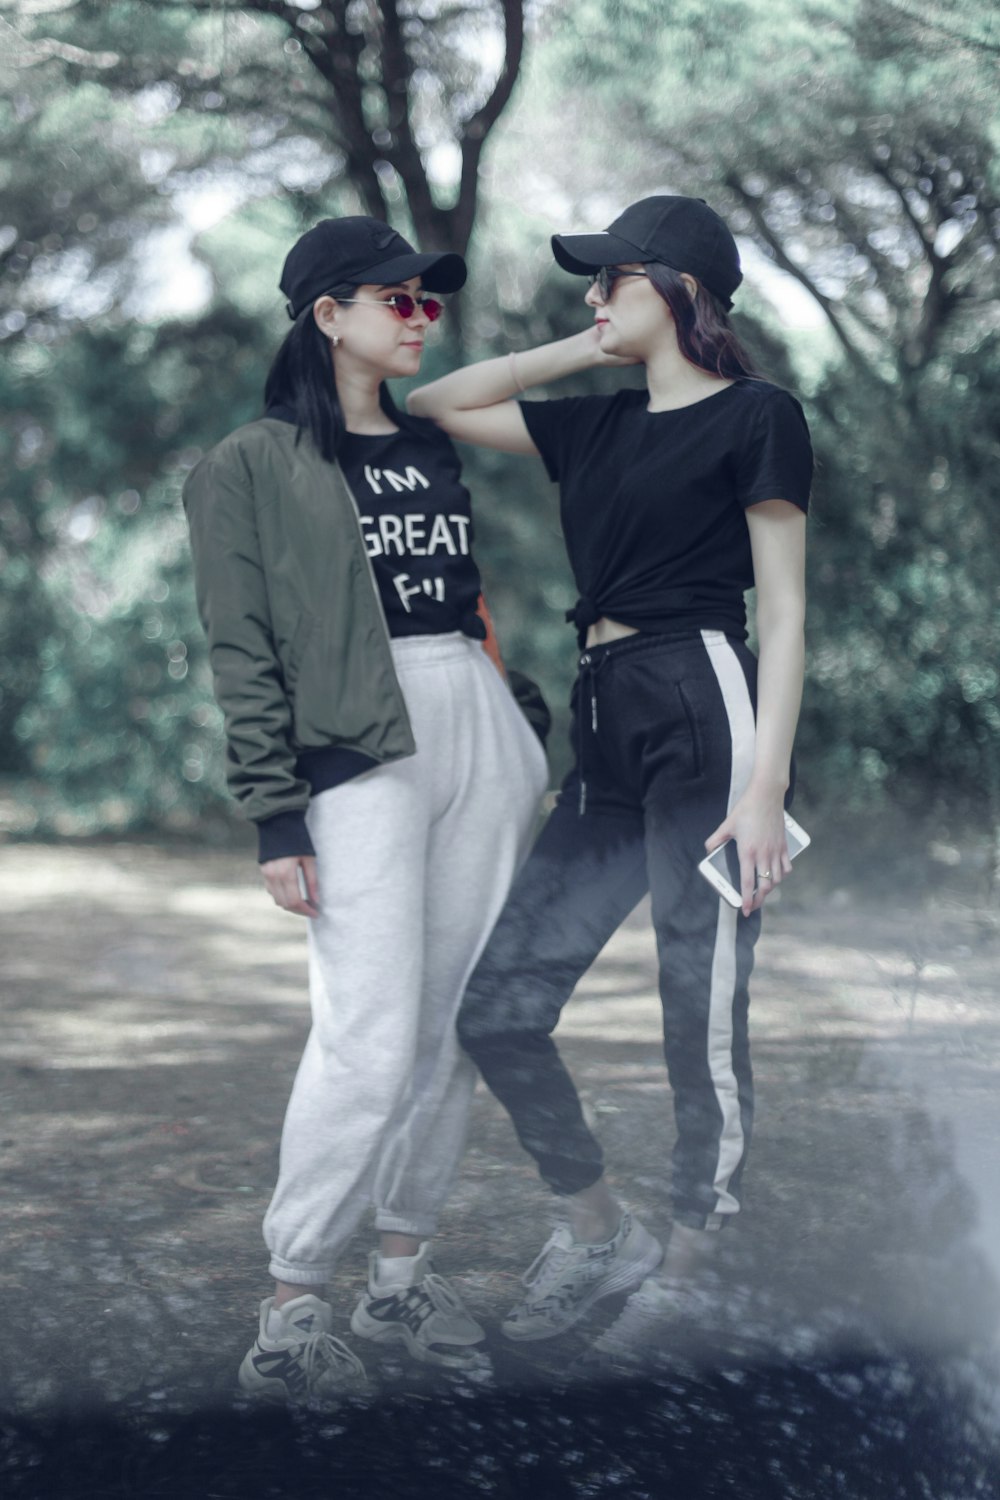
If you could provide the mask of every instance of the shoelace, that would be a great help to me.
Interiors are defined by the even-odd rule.
[[[434,1272],[426,1272],[420,1285],[427,1294],[435,1307],[444,1312],[455,1313],[465,1313],[466,1309],[459,1295],[444,1277]]]
[[[317,1333],[306,1341],[303,1348],[302,1361],[306,1372],[308,1389],[315,1390],[326,1373],[349,1373],[362,1383],[366,1378],[363,1365],[341,1340],[329,1333]]]
[[[553,1236],[543,1247],[521,1278],[524,1286],[529,1289],[542,1288],[546,1285],[557,1280],[563,1269],[572,1258],[569,1248],[558,1244]]]
[[[573,1259],[572,1248],[558,1242],[559,1234],[567,1231],[557,1229],[521,1278],[524,1285],[529,1288],[558,1278],[564,1266]],[[613,1237],[628,1233],[629,1217],[627,1213],[622,1218],[618,1229]],[[550,1275],[546,1278],[544,1273],[547,1260],[550,1268]],[[599,1247],[591,1246],[593,1250]]]

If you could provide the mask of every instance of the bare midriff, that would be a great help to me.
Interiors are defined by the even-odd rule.
[[[606,617],[602,617],[588,628],[586,640],[586,647],[605,644],[638,633],[636,628],[625,625]]]

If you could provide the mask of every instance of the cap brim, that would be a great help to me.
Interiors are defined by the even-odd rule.
[[[467,269],[463,258],[455,252],[421,254],[417,253],[399,256],[369,267],[352,275],[351,280],[354,284],[397,285],[419,276],[425,291],[447,293],[457,291],[464,285],[467,277]]]
[[[571,235],[553,235],[551,241],[553,254],[558,264],[569,273],[581,275],[592,274],[604,266],[643,260],[647,258],[645,252],[639,247],[615,235],[605,232]]]

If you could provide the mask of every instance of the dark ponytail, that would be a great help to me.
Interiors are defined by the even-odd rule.
[[[265,382],[265,409],[280,407],[295,420],[299,437],[303,431],[308,433],[320,454],[329,462],[335,461],[346,428],[334,378],[329,341],[316,324],[311,302],[299,315],[277,352]],[[433,424],[398,410],[384,382],[379,389],[380,407],[399,429],[423,436],[430,430],[437,431]],[[352,297],[358,289],[352,285],[342,285],[330,290],[329,295],[335,299]]]
[[[726,379],[763,378],[731,327],[727,313],[720,301],[699,282],[697,295],[693,299],[680,273],[660,263],[650,262],[645,267],[650,282],[669,307],[675,326],[679,347],[684,357],[699,368]]]

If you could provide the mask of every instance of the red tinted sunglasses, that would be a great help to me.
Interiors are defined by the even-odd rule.
[[[366,299],[337,298],[337,302],[390,307],[404,321],[410,319],[419,306],[430,322],[436,321],[441,316],[445,305],[438,299],[431,297],[414,297],[408,294],[393,294],[390,298],[372,300]]]

